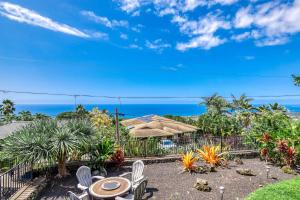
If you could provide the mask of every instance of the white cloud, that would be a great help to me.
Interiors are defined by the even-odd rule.
[[[207,5],[207,1],[205,0],[185,0],[185,5],[184,3],[183,11],[189,11],[193,10],[199,6],[202,6]]]
[[[120,5],[121,3],[121,8],[122,10],[128,12],[126,13],[130,13],[134,11],[141,6],[141,4],[140,0],[119,0]]]
[[[102,32],[96,31],[90,31],[86,30],[85,32],[91,36],[93,38],[101,39],[106,40],[110,39],[109,38],[108,34]]]
[[[135,32],[140,33],[142,28],[144,28],[144,25],[140,24],[136,24],[138,25],[132,27],[131,30]]]
[[[177,11],[173,8],[166,8],[162,10],[160,10],[158,15],[162,17],[163,16],[173,14],[177,13],[175,12]]]
[[[254,7],[254,6],[242,8],[237,12],[235,19],[235,28],[253,28],[257,31],[258,35],[252,37],[260,40],[255,42],[257,46],[264,46],[279,45],[287,43],[289,41],[288,37],[296,33],[300,32],[300,0],[296,0],[292,3],[281,3],[278,1],[274,1],[266,3],[261,4]]]
[[[206,34],[211,34],[215,33],[218,29],[230,29],[231,27],[230,23],[221,19],[216,16],[215,16],[210,13],[206,16],[202,18],[201,18],[197,21],[187,21],[179,24],[180,28],[180,31],[184,33],[193,35]]]
[[[167,71],[173,71],[174,72],[182,69],[185,67],[181,64],[178,64],[174,66],[164,66],[160,68]]]
[[[159,53],[160,53],[166,48],[170,48],[171,46],[170,44],[166,43],[163,42],[162,39],[157,39],[152,42],[148,41],[147,39],[146,42],[145,46],[150,49],[152,49],[158,52]]]
[[[133,49],[143,50],[142,49],[142,47],[138,46],[140,45],[134,44],[130,44],[128,48]]]
[[[128,35],[123,33],[121,33],[120,36],[121,39],[127,40],[128,39]]]
[[[289,39],[286,37],[279,37],[277,38],[267,38],[263,40],[256,41],[255,44],[260,47],[266,46],[270,46],[281,45],[285,44],[289,42]]]
[[[81,14],[91,20],[95,22],[103,25],[109,28],[122,27],[128,27],[128,21],[124,20],[111,20],[106,17],[101,16],[97,16],[94,12],[90,11],[81,11]]]
[[[197,37],[191,39],[189,42],[185,43],[178,43],[176,47],[177,49],[181,51],[185,51],[189,49],[198,48],[204,49],[207,50],[212,49],[210,48],[215,47],[222,44],[226,42],[226,40],[225,39],[221,39],[217,36],[213,36],[212,34],[208,34],[204,35],[201,35]]]
[[[248,27],[253,23],[254,19],[253,17],[249,12],[251,8],[249,5],[248,7],[240,9],[236,14],[236,16],[234,22],[236,28],[243,28]]]
[[[34,11],[20,6],[18,5],[7,2],[0,2],[0,15],[1,15],[11,20],[16,21],[21,23],[25,23],[30,25],[37,26],[50,30],[67,34],[75,36],[84,38],[88,38],[92,37],[92,36],[79,30],[79,29],[72,27],[68,25],[53,21],[52,19],[45,17]]]
[[[221,39],[217,36],[213,35],[220,29],[224,29],[226,30],[231,28],[231,24],[228,22],[217,16],[213,15],[210,13],[205,16],[201,18],[197,21],[193,20],[189,20],[185,18],[179,16],[175,16],[172,21],[178,24],[181,32],[187,35],[192,38],[187,42],[182,43],[182,42],[177,44],[176,48],[181,51],[185,51],[189,49],[195,48],[208,49],[215,47],[224,43],[227,39]]]
[[[240,0],[212,0],[213,3],[217,4],[226,5],[230,5],[235,3],[239,1]]]
[[[249,32],[245,32],[237,35],[234,35],[230,38],[238,42],[240,42],[247,39],[251,37],[251,33]]]

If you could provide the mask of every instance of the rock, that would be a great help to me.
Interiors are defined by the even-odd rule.
[[[243,160],[242,162],[241,158],[238,157],[234,159],[234,162],[238,165],[242,165],[243,164]]]
[[[273,175],[272,174],[271,179],[276,180],[278,180],[278,177],[277,177]]]
[[[246,169],[248,168],[244,169],[240,168],[241,169],[236,169],[236,172],[239,174],[246,176],[255,176],[252,171],[251,169]]]
[[[206,168],[203,166],[197,166],[199,167],[195,167],[194,171],[197,173],[202,173],[200,174],[207,173],[207,168]]]
[[[283,166],[281,169],[284,173],[297,175],[297,173],[289,166]]]
[[[208,172],[216,172],[216,170],[214,166],[210,165],[206,165],[204,166]]]
[[[194,186],[194,188],[195,188],[200,191],[209,192],[211,191],[211,187],[208,185],[208,181],[204,179],[198,178],[197,179],[197,180]]]
[[[208,181],[204,179],[199,178],[198,177],[196,182],[197,184],[208,185]]]

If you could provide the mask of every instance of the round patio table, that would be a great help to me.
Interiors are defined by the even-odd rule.
[[[106,178],[98,181],[93,184],[89,187],[89,191],[92,196],[96,198],[102,198],[100,199],[108,198],[112,198],[123,195],[130,190],[131,186],[131,182],[127,179],[122,177],[109,177],[111,178]],[[119,186],[115,189],[104,189],[104,186],[109,183],[117,183],[118,185]]]

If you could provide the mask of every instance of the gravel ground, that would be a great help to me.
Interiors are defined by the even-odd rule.
[[[270,165],[270,177],[277,177],[278,181],[271,178],[267,179],[266,172],[265,163],[260,161],[257,159],[243,159],[244,164],[242,165],[236,166],[233,161],[230,164],[230,169],[217,168],[217,172],[213,172],[205,174],[198,174],[182,173],[182,167],[180,162],[163,163],[147,165],[145,167],[145,176],[147,176],[149,180],[145,197],[147,199],[170,200],[192,200],[205,199],[216,200],[220,199],[219,187],[224,185],[225,189],[224,200],[235,200],[244,199],[247,195],[261,186],[294,177],[295,175],[284,174],[279,168]],[[58,182],[53,182],[52,185],[44,190],[40,199],[47,200],[54,200],[63,199],[67,191],[70,190],[78,193],[79,191],[76,189],[77,179],[73,176]],[[212,188],[212,192],[201,192],[193,188],[193,186],[197,178],[206,179]],[[250,168],[257,176],[243,176],[236,173],[236,168]],[[122,171],[110,173],[110,176],[115,176],[131,169],[123,169]]]

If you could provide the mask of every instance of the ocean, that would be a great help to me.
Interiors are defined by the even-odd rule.
[[[102,110],[102,109],[106,109],[109,113],[114,113],[116,108],[118,108],[120,113],[124,114],[124,118],[132,118],[147,115],[153,114],[160,115],[164,115],[168,114],[182,116],[193,116],[202,114],[206,111],[204,106],[200,106],[196,104],[102,104],[104,105],[96,104],[88,104],[83,106],[90,111],[95,107],[97,107]],[[28,105],[22,104],[17,104],[16,107],[16,113],[17,113],[23,110],[29,111],[34,114],[37,113],[42,113],[53,117],[57,115],[62,112],[71,111],[75,111],[75,105],[67,104],[26,104]],[[289,112],[300,113],[300,105],[285,105]]]

